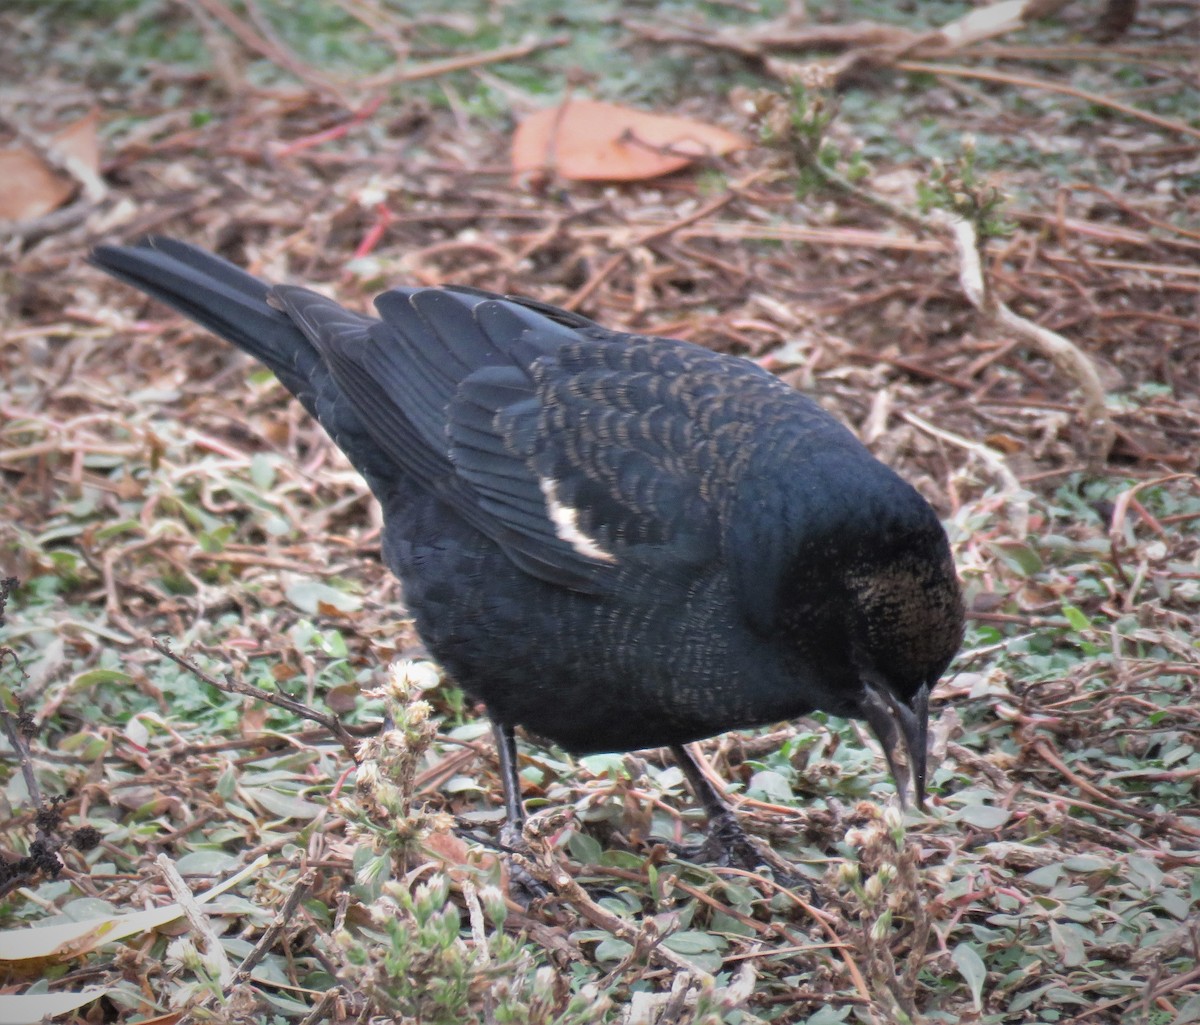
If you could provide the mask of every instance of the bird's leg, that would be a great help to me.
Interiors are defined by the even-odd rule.
[[[500,832],[500,843],[511,851],[528,853],[528,846],[523,839],[523,828],[526,818],[525,810],[522,802],[514,731],[512,725],[492,720],[492,727],[504,797],[505,811],[505,821]]]
[[[697,853],[705,859],[723,865],[741,865],[752,870],[762,863],[758,850],[746,834],[725,798],[710,781],[692,753],[684,745],[671,745],[672,754],[682,770],[695,796],[704,808],[708,822],[707,839]]]
[[[499,768],[504,795],[506,818],[506,828],[515,829],[519,838],[526,816],[520,793],[520,784],[514,732],[511,725],[492,721],[492,730],[498,758]]]
[[[492,720],[492,731],[496,747],[505,805],[505,822],[500,831],[500,843],[508,852],[529,855],[530,849],[523,835],[526,814],[521,797],[518,763],[514,732],[512,725]],[[512,859],[508,859],[510,890],[514,898],[531,900],[547,896],[551,893],[543,884]]]
[[[694,794],[703,807],[708,818],[707,838],[698,853],[700,858],[722,866],[737,866],[753,872],[763,865],[769,866],[782,884],[789,887],[803,883],[792,866],[768,847],[753,840],[745,831],[725,798],[710,781],[692,753],[682,745],[672,745],[670,750],[683,772]]]
[[[700,802],[710,822],[724,817],[733,818],[733,812],[725,798],[712,784],[691,752],[684,745],[672,745],[670,749],[674,758],[680,766],[695,796]]]

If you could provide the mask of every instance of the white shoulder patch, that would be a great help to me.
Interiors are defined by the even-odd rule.
[[[576,552],[589,558],[614,564],[617,560],[615,556],[601,547],[594,539],[586,535],[579,527],[579,511],[559,500],[557,493],[557,482],[550,478],[539,478],[539,485],[545,499],[547,512],[555,528],[555,534],[561,540],[569,544]]]

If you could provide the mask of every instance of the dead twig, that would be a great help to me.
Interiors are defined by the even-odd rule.
[[[601,269],[594,275],[563,304],[564,308],[571,310],[577,309],[631,254],[639,246],[648,245],[667,237],[679,230],[702,221],[723,208],[739,196],[741,191],[765,177],[767,172],[761,171],[750,176],[746,181],[739,183],[691,213],[667,224],[655,226],[638,236],[609,258]]]
[[[411,82],[493,64],[521,60],[543,50],[561,47],[570,42],[571,37],[565,33],[544,39],[532,39],[519,44],[476,53],[470,53],[438,61],[431,61],[399,71],[393,69],[361,80],[358,84],[367,88],[374,89],[401,82]]]
[[[200,21],[205,15],[219,22],[247,48],[282,68],[316,91],[331,97],[341,106],[352,107],[347,95],[340,85],[302,62],[281,43],[265,36],[252,25],[219,0],[178,0],[185,9]],[[232,87],[243,88],[245,84],[244,77],[238,76],[239,81],[227,83]],[[260,17],[260,25],[264,23]]]
[[[1077,383],[1083,394],[1083,412],[1090,439],[1089,462],[1095,467],[1105,462],[1115,440],[1116,430],[1106,408],[1104,388],[1094,364],[1078,347],[1061,335],[1018,315],[997,298],[984,275],[978,232],[968,219],[941,212],[938,218],[948,226],[954,240],[959,263],[959,279],[965,295],[990,324],[1007,329],[1036,346]]]
[[[175,653],[168,645],[153,639],[150,644],[155,650],[206,683],[226,693],[239,694],[267,702],[303,718],[315,722],[329,730],[340,743],[354,761],[358,762],[358,743],[337,716],[323,713],[309,706],[280,694],[275,694],[240,682],[230,677],[220,680],[204,671],[188,659]]]
[[[175,901],[180,907],[192,930],[196,933],[210,970],[223,989],[233,982],[235,972],[216,932],[210,923],[209,918],[176,868],[172,860],[166,854],[161,854],[155,859],[155,863]],[[185,1015],[185,1020],[191,1015]]]
[[[1104,814],[1112,814],[1116,809],[1127,818],[1161,826],[1193,838],[1200,837],[1200,830],[1191,826],[1177,816],[1144,809],[1128,801],[1126,795],[1111,793],[1084,780],[1066,764],[1052,748],[1049,739],[1039,736],[1032,744],[1034,752],[1079,790],[1102,802],[1104,807],[1096,809]]]
[[[713,975],[685,957],[662,945],[663,938],[648,920],[638,930],[624,919],[595,902],[563,866],[553,838],[573,815],[572,809],[557,809],[531,817],[525,824],[523,836],[531,851],[532,858],[515,852],[512,856],[518,864],[536,878],[552,887],[560,899],[574,908],[584,919],[613,936],[629,943],[644,956],[688,977],[695,985],[712,986]]]
[[[998,83],[1018,87],[1037,89],[1069,96],[1115,111],[1173,133],[1200,139],[1200,130],[1178,121],[1163,117],[1106,96],[1059,83],[1031,77],[986,69],[937,64],[915,61],[898,61],[894,66],[899,70],[951,77],[958,77]]]
[[[310,893],[315,877],[315,871],[309,868],[295,883],[285,902],[253,948],[246,956],[236,970],[232,982],[235,986],[249,983],[252,971],[262,960],[272,948],[294,916],[301,903]]]
[[[1021,538],[1027,537],[1029,518],[1029,495],[999,452],[987,445],[969,440],[951,432],[935,426],[917,415],[904,410],[900,415],[909,423],[928,434],[975,455],[995,476],[1001,484],[1000,496],[1009,506],[1014,537]]]
[[[745,58],[761,62],[767,71],[786,81],[804,74],[815,62],[802,66],[771,54],[842,51],[836,59],[821,61],[819,65],[834,85],[865,67],[895,67],[900,59],[918,56],[943,56],[1027,27],[1030,22],[1047,17],[1066,5],[1071,0],[1003,0],[973,11],[932,31],[916,32],[893,25],[865,21],[833,25],[795,25],[787,18],[765,24],[751,31],[729,30],[714,32],[692,27],[668,28],[638,22],[630,28],[644,40],[660,43],[687,44],[734,52]]]

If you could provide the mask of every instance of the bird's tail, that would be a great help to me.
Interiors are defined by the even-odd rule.
[[[268,302],[271,286],[221,258],[196,247],[169,238],[151,237],[133,246],[97,246],[88,258],[93,265],[164,303],[256,358],[274,372],[288,389],[315,415],[311,402],[325,372],[320,355],[288,316]]]
[[[272,286],[211,253],[169,238],[151,237],[133,246],[99,246],[89,255],[91,264],[161,301],[241,349],[269,368],[322,426],[379,495],[383,484],[398,477],[398,473],[372,439],[358,414],[344,398],[319,350],[295,321],[275,305]]]

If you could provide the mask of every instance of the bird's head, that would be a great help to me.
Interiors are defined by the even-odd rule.
[[[758,621],[785,644],[815,708],[838,716],[865,721],[880,742],[903,804],[906,798],[905,777],[898,772],[897,749],[903,746],[917,806],[923,806],[926,786],[927,737],[930,693],[962,643],[964,606],[946,534],[931,507],[912,488],[875,463],[881,484],[857,506],[847,502],[830,514],[828,504],[817,515],[810,506],[775,593],[778,599],[759,606],[768,613]]]
[[[848,715],[865,721],[880,742],[902,804],[906,802],[904,779],[897,770],[896,750],[902,743],[917,806],[923,808],[926,788],[927,735],[930,693],[960,647],[963,634],[963,606],[957,577],[944,532],[935,520],[927,541],[913,541],[899,550],[875,552],[846,574],[846,608],[851,659],[858,683]]]

